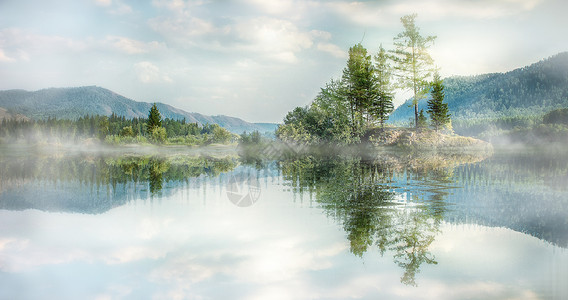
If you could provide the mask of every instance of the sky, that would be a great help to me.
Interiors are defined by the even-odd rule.
[[[417,12],[416,24],[423,35],[436,35],[437,39],[430,52],[443,77],[455,75],[473,75],[492,72],[503,72],[528,65],[568,49],[568,20],[565,16],[568,6],[566,0],[387,0],[383,1],[247,0],[44,0],[0,0],[0,90],[16,89],[35,90],[52,87],[100,86],[137,101],[166,103],[184,110],[209,115],[226,115],[238,117],[251,122],[281,122],[286,113],[295,107],[308,105],[327,81],[339,78],[346,63],[348,48],[360,42],[373,54],[381,46],[392,50],[393,37],[403,30],[399,17]],[[394,105],[399,105],[405,100],[406,94],[399,92]]]

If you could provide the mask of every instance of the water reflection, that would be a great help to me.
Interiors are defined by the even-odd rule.
[[[401,282],[411,285],[416,285],[416,276],[422,264],[438,264],[429,247],[435,239],[447,208],[444,201],[451,181],[453,166],[461,162],[458,160],[472,161],[484,159],[478,156],[447,157],[435,155],[425,157],[407,156],[398,156],[391,153],[382,153],[374,158],[358,156],[337,156],[333,158],[312,155],[282,160],[280,165],[284,179],[290,184],[295,193],[309,193],[326,212],[331,217],[343,226],[350,244],[350,250],[353,254],[361,257],[372,245],[376,246],[382,255],[389,251],[393,253],[393,259],[404,271]],[[424,186],[400,186],[400,175],[414,181],[427,182]]]
[[[487,226],[508,228],[531,235],[562,247],[568,247],[568,187],[568,153],[563,149],[525,149],[521,151],[502,151],[482,162],[462,165],[455,168],[454,173],[454,180],[459,183],[460,189],[453,190],[452,201],[461,209],[453,211],[447,219],[454,223],[475,223]]]
[[[0,161],[0,209],[18,210],[35,209],[46,211],[58,211],[88,213],[102,213],[133,200],[167,196],[181,186],[190,184],[190,179],[204,176],[214,178],[235,168],[239,164],[236,155],[217,157],[184,154],[164,155],[153,154],[149,155],[132,154],[118,155],[97,153],[93,154],[54,155],[30,155],[13,157],[6,157]],[[166,189],[166,196],[162,193]]]
[[[557,153],[497,153],[491,157],[478,153],[425,153],[417,154],[382,152],[378,153],[351,153],[347,154],[316,152],[303,155],[286,155],[275,160],[253,155],[238,156],[233,153],[219,156],[197,155],[184,153],[168,154],[127,154],[23,155],[0,158],[0,209],[11,210],[36,209],[40,211],[103,214],[112,209],[140,199],[168,199],[180,191],[209,184],[226,188],[232,175],[239,168],[255,176],[262,173],[276,181],[259,183],[259,188],[266,188],[269,195],[285,185],[285,191],[279,191],[279,195],[290,203],[293,198],[310,198],[316,209],[341,226],[351,257],[363,257],[371,253],[378,253],[396,268],[401,282],[409,286],[417,286],[421,281],[418,274],[429,266],[442,264],[439,254],[433,249],[448,224],[478,224],[494,227],[504,227],[528,234],[561,247],[567,247],[568,236],[567,187],[568,159]],[[255,216],[266,214],[268,219],[274,219],[276,215],[269,206],[261,207],[262,211]],[[270,228],[260,228],[261,235],[270,236]],[[293,217],[283,214],[287,222],[294,222]],[[201,224],[190,224],[191,228],[201,228]],[[226,227],[230,236],[233,223]],[[199,239],[207,239],[208,230]]]

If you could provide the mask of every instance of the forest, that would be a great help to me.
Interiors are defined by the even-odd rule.
[[[113,113],[110,117],[98,115],[80,117],[74,120],[51,118],[44,120],[25,120],[3,119],[0,128],[0,143],[14,142],[21,140],[31,144],[42,143],[66,143],[71,142],[76,143],[91,139],[95,139],[111,145],[136,143],[141,144],[151,144],[204,145],[216,143],[224,144],[236,141],[238,136],[231,133],[217,124],[208,124],[200,125],[196,123],[187,123],[185,119],[177,120],[168,118],[162,119],[159,111],[154,103],[147,118],[134,118],[128,119],[123,116],[119,116]]]

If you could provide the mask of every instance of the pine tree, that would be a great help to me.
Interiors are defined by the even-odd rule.
[[[149,112],[146,131],[151,136],[154,129],[162,126],[161,115],[156,105],[156,103],[154,103]]]
[[[448,108],[448,104],[443,102],[445,95],[443,81],[440,77],[440,75],[436,72],[434,76],[434,80],[432,83],[432,89],[431,94],[432,98],[428,101],[427,105],[428,109],[427,111],[430,116],[431,120],[431,125],[437,131],[444,126],[450,122],[450,116]]]
[[[424,116],[424,111],[422,108],[419,113],[416,125],[416,128],[426,128],[427,126],[427,119],[425,115]]]
[[[376,62],[375,66],[376,86],[377,94],[370,109],[375,118],[379,120],[380,126],[383,127],[390,114],[394,109],[393,102],[394,97],[391,82],[390,83],[391,75],[391,68],[388,62],[388,56],[381,44],[379,51],[375,57]]]
[[[349,58],[346,66],[343,72],[343,82],[346,88],[346,97],[350,110],[352,126],[352,133],[360,132],[364,124],[364,116],[374,97],[376,97],[376,87],[374,73],[374,65],[373,67],[371,56],[367,54],[367,50],[360,43],[350,48],[349,53]]]
[[[415,115],[415,123],[418,127],[418,101],[423,98],[427,94],[429,86],[428,81],[431,78],[433,70],[433,60],[429,54],[428,49],[433,43],[436,37],[432,36],[423,37],[415,23],[416,14],[402,16],[401,21],[404,27],[404,31],[398,34],[394,39],[395,50],[389,51],[393,54],[391,57],[395,63],[395,68],[398,79],[398,85],[400,88],[413,91],[413,103]]]

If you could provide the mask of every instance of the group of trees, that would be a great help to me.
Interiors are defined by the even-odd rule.
[[[450,119],[447,105],[444,101],[444,83],[433,67],[433,60],[427,51],[435,39],[434,36],[423,37],[415,25],[416,14],[402,17],[401,20],[405,30],[394,38],[395,50],[386,51],[381,45],[377,53],[373,56],[359,43],[349,49],[349,57],[340,80],[331,80],[320,92],[309,106],[296,108],[287,114],[282,125],[277,129],[277,135],[281,140],[305,143],[330,142],[348,143],[359,142],[367,129],[377,126],[384,127],[389,115],[393,110],[394,89],[412,90],[415,113],[415,127],[425,127],[426,118],[423,111],[419,112],[417,103],[432,90],[432,95],[427,112],[430,116],[432,127],[437,130],[449,123]]]
[[[3,119],[0,125],[0,138],[5,141],[24,140],[31,143],[38,142],[57,142],[68,141],[75,142],[90,138],[97,138],[108,143],[116,144],[121,143],[151,142],[156,143],[191,144],[227,143],[236,138],[233,134],[216,124],[206,124],[201,126],[196,123],[187,123],[185,119],[179,120],[166,118],[162,119],[159,111],[154,103],[147,118],[139,118],[127,119],[123,116],[119,116],[113,113],[110,117],[97,115],[81,117],[75,120],[49,118],[45,120],[25,120]]]

